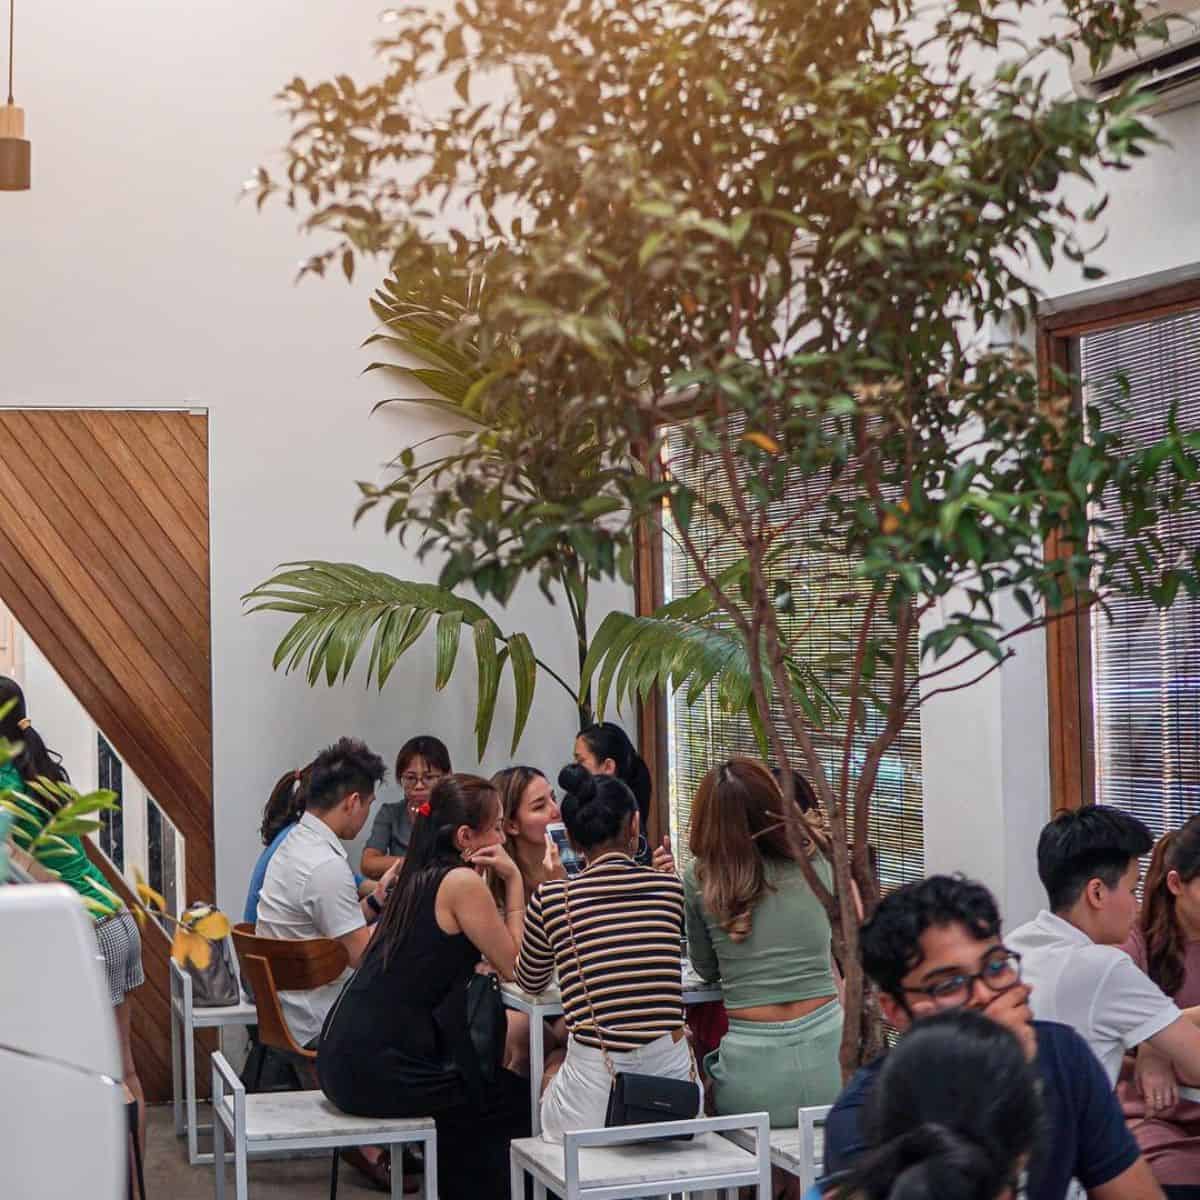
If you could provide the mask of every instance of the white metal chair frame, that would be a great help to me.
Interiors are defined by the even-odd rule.
[[[518,1143],[514,1142],[510,1154],[511,1200],[524,1200],[524,1175],[533,1175],[535,1200],[544,1200],[546,1189],[565,1189],[563,1200],[631,1200],[635,1197],[720,1191],[736,1200],[738,1187],[755,1186],[759,1200],[770,1200],[772,1194],[769,1143],[770,1126],[767,1112],[570,1132],[564,1134],[563,1149],[564,1165],[562,1179],[552,1176],[535,1161],[524,1155]],[[645,1142],[651,1138],[682,1134],[722,1133],[735,1129],[754,1131],[755,1141],[754,1157],[743,1170],[718,1172],[714,1174],[588,1186],[580,1178],[580,1150],[593,1147],[604,1148]]]
[[[421,1200],[438,1200],[436,1128],[431,1117],[396,1123],[400,1128],[390,1137],[371,1127],[361,1131],[333,1130],[324,1135],[305,1134],[292,1137],[271,1137],[269,1143],[272,1156],[281,1152],[304,1150],[326,1151],[366,1145],[390,1145],[397,1168],[402,1161],[402,1147],[407,1144],[419,1144],[423,1147],[424,1175]],[[235,1200],[248,1200],[247,1094],[243,1084],[223,1055],[218,1052],[212,1055],[213,1084],[215,1200],[225,1200],[225,1137],[227,1132],[234,1144]],[[396,1169],[392,1174],[391,1200],[403,1200],[404,1170]],[[288,1097],[307,1093],[272,1093],[265,1096],[252,1096],[250,1101],[287,1102]]]
[[[172,1061],[173,1111],[176,1136],[187,1138],[188,1161],[192,1165],[206,1165],[213,1162],[213,1154],[198,1150],[198,1135],[211,1131],[211,1126],[198,1124],[195,1035],[198,1030],[252,1025],[258,1020],[254,1003],[241,1002],[235,1006],[210,1008],[194,1006],[191,976],[172,960],[169,964]],[[237,959],[234,953],[233,960],[237,972]]]
[[[832,1110],[832,1106],[813,1106],[799,1108],[798,1117],[800,1134],[801,1170],[799,1177],[802,1196],[815,1186],[818,1179],[823,1173],[816,1159],[816,1130],[818,1126],[823,1126]]]

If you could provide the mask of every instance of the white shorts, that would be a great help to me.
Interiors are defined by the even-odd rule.
[[[553,1143],[562,1143],[564,1132],[604,1128],[612,1080],[600,1050],[579,1042],[572,1036],[569,1040],[565,1060],[544,1093],[541,1102],[542,1138]],[[615,1070],[687,1080],[694,1077],[691,1048],[685,1035],[675,1042],[671,1034],[666,1034],[638,1050],[609,1053]],[[697,1116],[702,1105],[702,1091],[697,1087]]]

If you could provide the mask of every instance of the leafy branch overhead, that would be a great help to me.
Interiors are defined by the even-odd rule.
[[[566,593],[628,569],[637,530],[664,524],[710,608],[696,619],[656,615],[677,644],[647,649],[640,618],[608,618],[591,647],[578,637],[582,677],[607,700],[699,671],[732,701],[748,695],[775,763],[808,773],[832,825],[834,889],[809,879],[829,914],[848,985],[843,1065],[849,1070],[871,1046],[851,880],[869,911],[879,896],[867,849],[872,794],[882,761],[922,703],[979,680],[1007,659],[1013,639],[1079,605],[1132,595],[1159,607],[1200,591],[1200,547],[1184,544],[1172,516],[1196,509],[1200,435],[1176,423],[1151,445],[1131,437],[1129,396],[1052,369],[1043,380],[1019,342],[1037,308],[1039,273],[1064,259],[1092,280],[1108,171],[1129,169],[1157,143],[1134,78],[1102,103],[1065,92],[1063,59],[1085,54],[1095,65],[1163,24],[1145,21],[1136,0],[980,0],[924,11],[911,0],[751,0],[459,0],[452,9],[407,7],[389,12],[375,82],[292,80],[282,94],[294,122],[284,176],[258,175],[259,201],[278,192],[327,243],[307,264],[312,272],[380,253],[391,261],[384,325],[421,320],[424,341],[390,345],[456,377],[434,376],[482,421],[431,471],[402,455],[396,487],[364,498],[396,506],[388,519],[442,557],[444,587],[467,583],[503,604],[525,574]],[[831,653],[816,634],[849,623],[851,636]],[[1012,629],[1000,620],[1010,601],[1025,617]],[[455,101],[431,103],[440,83],[453,83]],[[815,681],[840,695],[833,712]]]

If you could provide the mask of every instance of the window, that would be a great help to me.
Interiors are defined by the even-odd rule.
[[[101,848],[118,870],[123,871],[125,867],[123,813],[123,763],[102,733],[97,733],[98,753],[98,789],[115,792],[119,808],[100,813],[101,828],[99,832],[99,839]]]
[[[692,799],[705,772],[717,761],[737,753],[759,758],[761,752],[747,719],[723,713],[711,689],[690,705],[684,688],[668,700],[665,718],[672,841],[682,867],[690,857],[687,846]],[[886,890],[924,874],[923,812],[919,720],[915,715],[881,764],[872,803],[870,839],[878,854],[881,882]],[[850,604],[839,607],[823,605],[825,616],[803,634],[800,645],[811,663],[822,662],[829,653],[846,651],[862,605]],[[832,557],[815,550],[807,551],[795,590],[797,609],[803,608],[802,589],[849,595],[862,586],[853,579],[851,561]],[[678,547],[667,518],[662,541],[662,594],[655,602],[688,594],[702,585],[689,558]],[[692,464],[681,437],[669,437],[666,452],[675,474],[712,500],[722,499],[720,485],[705,477],[704,464]],[[715,546],[716,524],[697,507],[689,532],[698,545],[712,550],[707,565],[716,573],[736,561],[741,552],[731,542]],[[816,738],[827,771],[840,770],[842,743],[839,728]],[[823,682],[834,697],[848,697],[849,671],[831,667],[823,671]],[[800,513],[805,501],[804,481],[798,479],[795,490],[772,520],[783,521]],[[868,738],[877,731],[880,718],[868,712]],[[805,523],[814,531],[820,514],[816,511]],[[866,744],[854,757],[861,764]]]
[[[1094,802],[1114,805],[1141,817],[1156,835],[1179,825],[1200,808],[1200,600],[1182,593],[1170,608],[1161,612],[1148,601],[1120,600],[1108,612],[1081,613],[1050,628],[1051,734],[1055,807]],[[1182,429],[1200,428],[1200,285],[1199,281],[1123,303],[1056,314],[1043,325],[1043,353],[1072,366],[1089,400],[1123,399],[1125,434],[1144,446],[1164,436],[1173,408]],[[1192,514],[1163,532],[1200,546],[1200,517]],[[1127,401],[1119,395],[1122,377],[1130,387]]]

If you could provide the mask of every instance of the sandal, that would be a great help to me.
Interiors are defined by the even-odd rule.
[[[361,1147],[349,1147],[341,1151],[341,1159],[356,1168],[371,1184],[376,1190],[387,1193],[391,1192],[391,1170],[390,1155],[386,1150],[374,1161],[367,1158]]]

